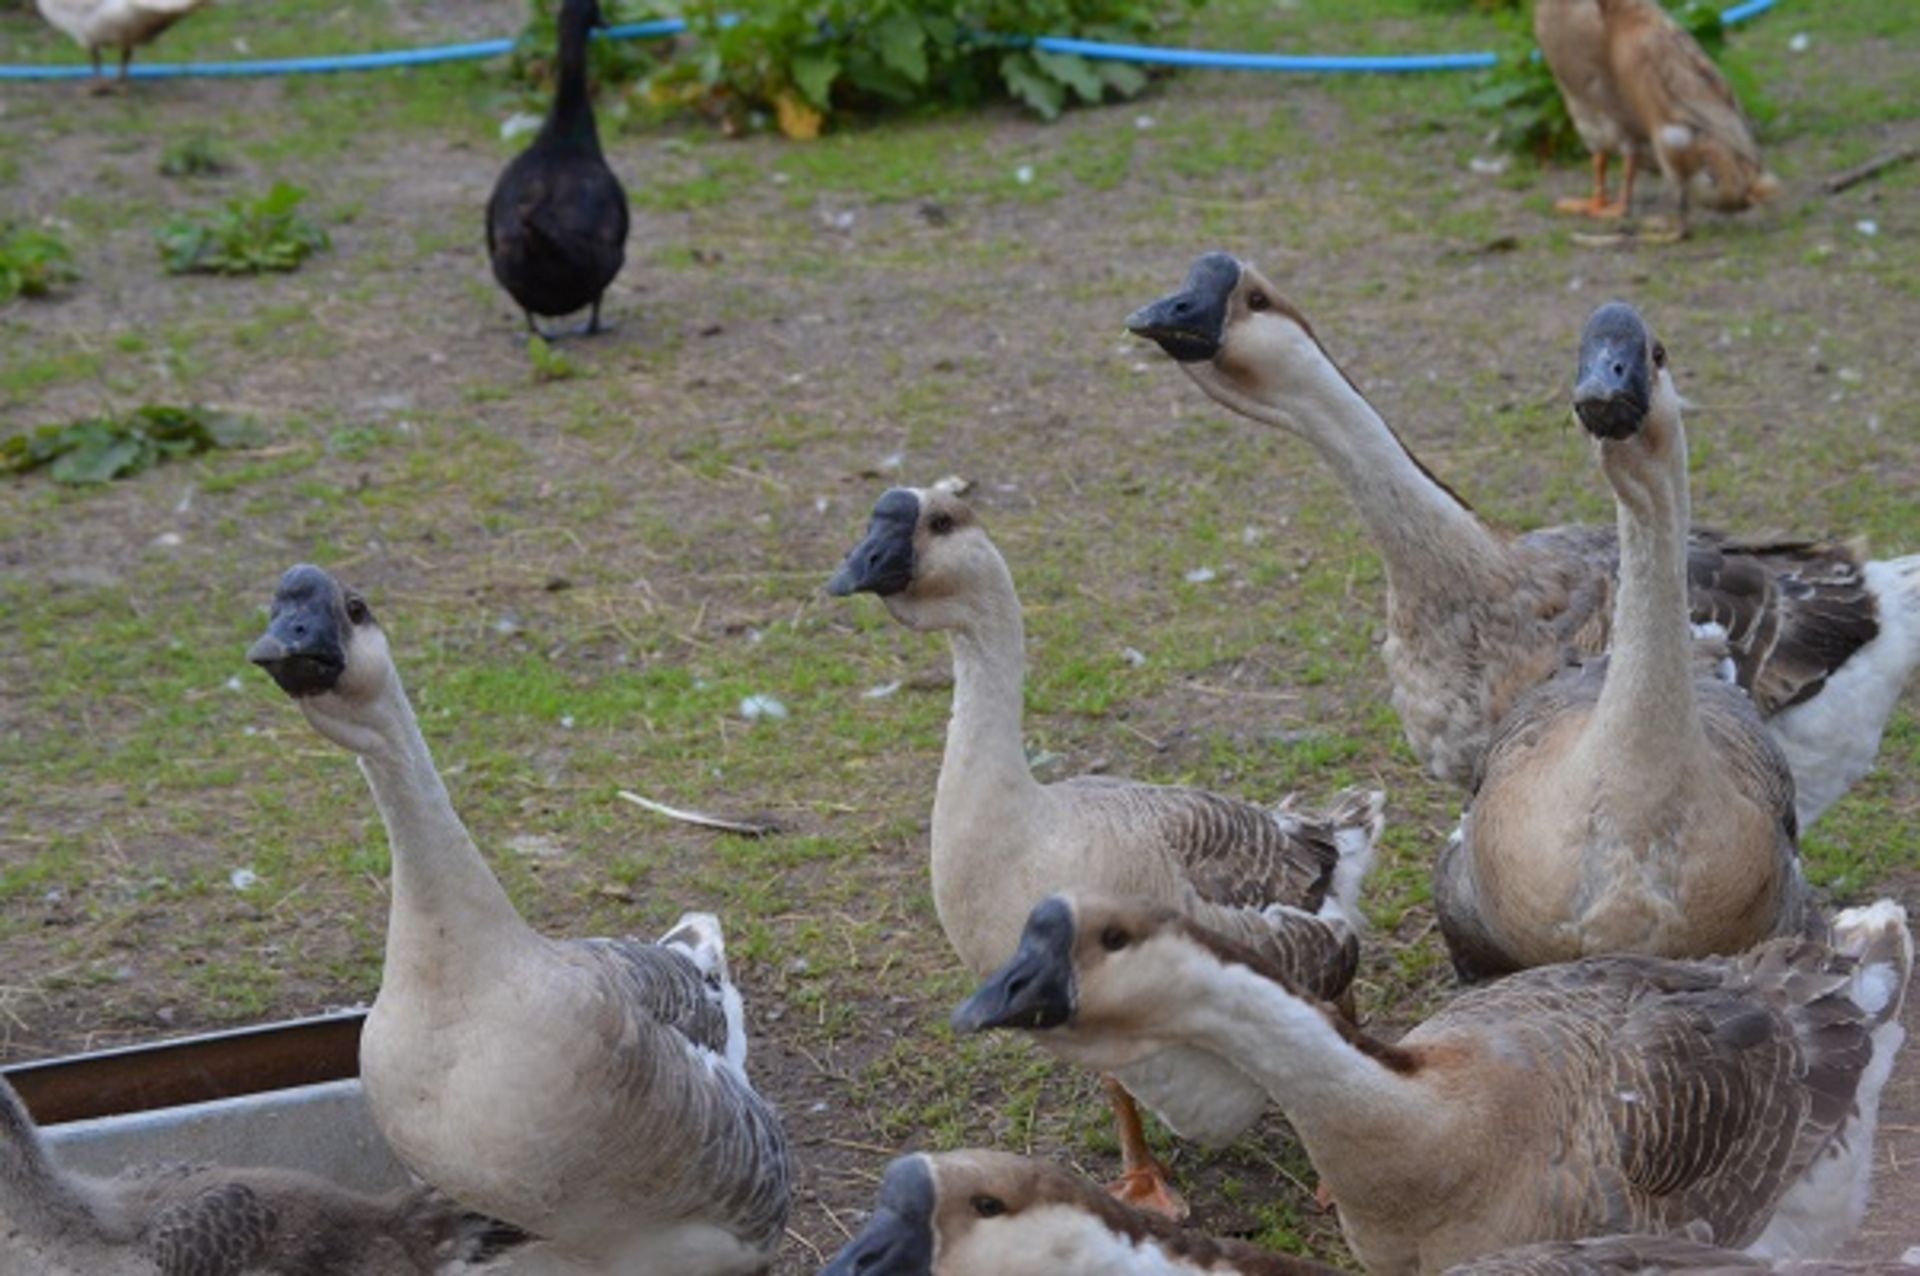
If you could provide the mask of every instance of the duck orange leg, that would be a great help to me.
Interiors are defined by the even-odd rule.
[[[1625,214],[1630,195],[1634,172],[1634,159],[1630,152],[1625,159],[1625,184],[1626,194],[1619,203],[1610,203],[1606,197],[1606,174],[1610,157],[1602,151],[1593,155],[1594,186],[1592,194],[1586,198],[1564,198],[1555,202],[1556,211],[1604,219],[1619,218]]]
[[[1117,1122],[1123,1158],[1123,1175],[1107,1189],[1111,1195],[1131,1205],[1181,1222],[1189,1215],[1189,1207],[1170,1184],[1166,1168],[1153,1155],[1146,1142],[1143,1127],[1136,1102],[1120,1083],[1112,1077],[1104,1077],[1104,1081]]]

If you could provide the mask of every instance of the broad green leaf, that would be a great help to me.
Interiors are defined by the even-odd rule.
[[[824,51],[810,50],[795,55],[791,64],[794,84],[811,103],[824,110],[829,109],[832,85],[841,73],[842,67],[839,61]]]
[[[1135,65],[1113,60],[1100,60],[1093,63],[1097,73],[1108,88],[1123,98],[1132,98],[1144,91],[1150,81],[1148,75]]]
[[[1023,51],[1007,53],[1001,60],[1000,65],[1003,78],[1010,92],[1045,119],[1056,119],[1064,104],[1065,94],[1062,85],[1039,70],[1031,55]]]
[[[872,27],[872,38],[883,63],[916,85],[923,85],[927,80],[928,66],[925,50],[926,34],[921,25],[911,14],[896,12]]]
[[[1031,55],[1039,68],[1050,77],[1070,87],[1083,102],[1098,103],[1104,95],[1104,82],[1093,70],[1086,59],[1076,55],[1036,51]]]

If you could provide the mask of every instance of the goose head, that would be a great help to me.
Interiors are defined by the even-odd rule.
[[[1210,252],[1193,263],[1183,288],[1134,312],[1126,322],[1131,333],[1159,344],[1209,396],[1242,415],[1290,429],[1303,429],[1303,422],[1288,408],[1294,400],[1322,388],[1353,387],[1324,350],[1304,315],[1252,265],[1224,252]]]
[[[385,635],[364,598],[317,566],[303,564],[290,568],[280,580],[270,606],[267,631],[248,650],[248,659],[268,673],[279,687],[299,704],[312,725],[329,739],[359,754],[374,751],[382,738],[377,731],[398,683]]]
[[[1224,980],[1249,974],[1286,988],[1285,980],[1256,954],[1187,920],[1172,909],[1072,892],[1047,897],[1032,909],[1015,955],[951,1014],[954,1031],[976,1032],[994,1029],[1069,1030],[1057,1044],[1079,1062],[1108,1069],[1124,1067],[1189,1041],[1192,1016],[1203,1016]]]
[[[899,1157],[887,1168],[871,1220],[819,1276],[1110,1276],[1179,1270],[1323,1272],[1317,1265],[1234,1261],[1255,1254],[1249,1247],[1217,1241],[1129,1207],[1058,1166],[1012,1154],[972,1149]]]
[[[865,591],[877,595],[898,621],[918,631],[965,629],[973,622],[983,591],[1012,590],[1008,569],[969,505],[954,494],[932,489],[894,488],[882,495],[872,511],[866,535],[827,584],[828,593],[842,597]]]
[[[1604,466],[1619,495],[1633,506],[1640,504],[1641,489],[1658,476],[1684,475],[1685,449],[1681,399],[1674,384],[1666,350],[1637,311],[1625,302],[1611,302],[1596,309],[1587,321],[1581,337],[1572,403],[1576,418],[1598,448]]]

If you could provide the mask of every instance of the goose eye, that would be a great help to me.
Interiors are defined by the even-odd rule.
[[[346,601],[346,613],[349,621],[356,625],[366,624],[370,617],[370,613],[368,607],[362,599],[354,595],[349,595]]]
[[[993,1196],[982,1194],[972,1198],[971,1205],[976,1215],[982,1218],[991,1218],[1006,1214],[1007,1207],[1003,1200]]]
[[[1107,952],[1117,952],[1127,947],[1130,941],[1130,937],[1124,928],[1116,924],[1112,924],[1103,928],[1098,940]]]
[[[943,512],[933,514],[929,521],[929,530],[935,535],[945,535],[950,533],[955,526],[953,515]]]
[[[1663,344],[1655,342],[1652,352],[1652,358],[1656,367],[1663,368],[1667,367],[1668,357]]]
[[[1255,312],[1263,312],[1268,310],[1271,305],[1270,300],[1264,292],[1256,290],[1251,293],[1248,298],[1248,308]]]

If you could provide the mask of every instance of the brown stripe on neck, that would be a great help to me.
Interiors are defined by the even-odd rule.
[[[1329,352],[1305,315],[1284,298],[1274,297],[1272,301],[1278,310],[1299,325],[1330,365],[1334,367],[1353,392],[1373,409],[1395,442],[1419,472],[1465,511],[1474,512],[1472,506],[1462,496],[1430,469],[1406,444],[1399,434],[1346,370]]]
[[[1057,1172],[1049,1174],[1039,1194],[1096,1217],[1109,1231],[1135,1245],[1152,1244],[1177,1261],[1209,1271],[1240,1276],[1336,1276],[1336,1269],[1313,1261],[1271,1251],[1240,1240],[1219,1238],[1182,1226],[1162,1216],[1135,1209],[1073,1175]]]
[[[1421,1060],[1412,1052],[1371,1038],[1332,1005],[1303,991],[1274,964],[1258,952],[1182,916],[1174,919],[1185,935],[1224,963],[1243,966],[1286,991],[1288,995],[1312,1006],[1322,1014],[1348,1044],[1396,1074],[1409,1075],[1420,1070]]]

